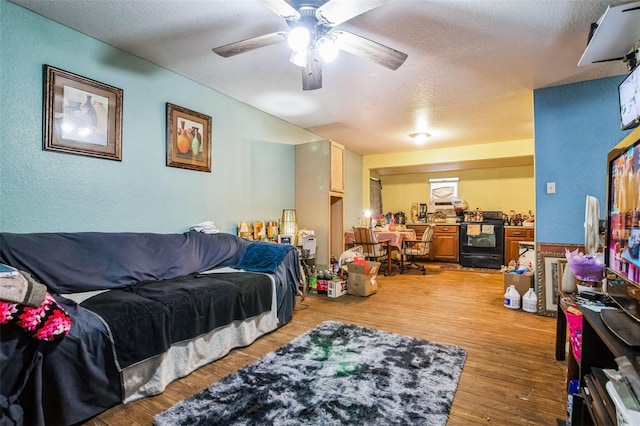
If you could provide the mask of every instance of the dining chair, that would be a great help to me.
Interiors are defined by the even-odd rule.
[[[354,226],[354,232],[355,240],[354,242],[356,246],[362,246],[363,250],[363,255],[367,260],[382,262],[386,257],[387,263],[387,272],[383,272],[385,276],[391,273],[391,269],[389,239],[379,240],[377,239],[372,227]]]
[[[414,268],[422,272],[423,275],[427,274],[425,266],[416,262],[416,258],[420,257],[424,257],[428,255],[434,232],[434,227],[430,225],[426,227],[421,239],[422,240],[403,240],[402,256],[407,258],[407,265],[403,261],[400,273],[404,273],[404,271],[409,269]]]

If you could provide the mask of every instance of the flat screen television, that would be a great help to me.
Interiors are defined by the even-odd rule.
[[[618,88],[621,123],[621,130],[627,130],[637,127],[640,123],[640,66],[636,66],[627,76],[619,86]]]
[[[640,140],[636,138],[638,133],[634,131],[608,153],[607,234],[605,257],[607,268],[607,292],[623,310],[621,311],[602,311],[601,316],[604,323],[627,344],[640,347],[640,300],[632,296],[636,290],[640,299]],[[636,334],[635,338],[629,334]]]

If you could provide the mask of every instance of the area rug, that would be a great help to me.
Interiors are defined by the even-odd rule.
[[[448,270],[458,271],[471,272],[475,272],[493,274],[498,274],[503,272],[497,269],[484,268],[468,267],[464,267],[458,264],[447,264],[445,265],[441,265],[439,269]]]
[[[268,354],[255,363],[240,370],[155,417],[154,425],[342,425],[392,425],[397,424],[444,425],[447,420],[460,375],[466,358],[466,351],[460,347],[437,344],[415,338],[333,321],[328,321],[305,333],[279,349]]]

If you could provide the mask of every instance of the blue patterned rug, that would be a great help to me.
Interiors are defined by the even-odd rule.
[[[420,339],[328,320],[251,365],[244,368],[156,416],[154,425],[289,425],[396,424],[445,425],[465,360],[467,351],[459,347],[436,344]]]

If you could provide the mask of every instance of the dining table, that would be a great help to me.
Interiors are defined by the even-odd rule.
[[[387,265],[388,275],[391,275],[392,263],[392,252],[397,249],[399,256],[399,262],[401,269],[402,267],[403,260],[402,253],[403,241],[416,241],[416,232],[412,229],[396,229],[394,232],[384,228],[376,229],[374,227],[374,234],[379,241],[389,240],[389,249]],[[355,244],[355,233],[352,229],[344,233],[345,246],[351,246]]]

